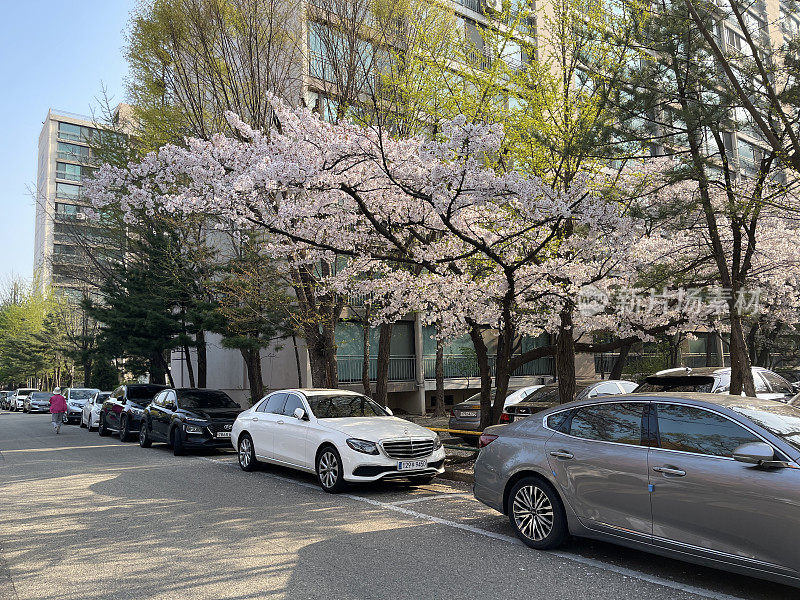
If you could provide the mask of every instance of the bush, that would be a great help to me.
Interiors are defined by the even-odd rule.
[[[119,385],[119,373],[117,369],[110,360],[103,358],[97,358],[92,366],[91,377],[91,387],[106,391],[114,390]]]

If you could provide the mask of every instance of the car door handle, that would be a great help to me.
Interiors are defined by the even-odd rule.
[[[280,424],[284,424],[284,421],[283,420],[279,420],[275,423]]]
[[[259,421],[259,418],[258,417],[254,417],[253,416],[252,421]]]
[[[565,450],[560,450],[558,451],[551,451],[549,454],[554,457],[564,459],[571,459],[575,456],[570,452]]]
[[[667,475],[673,476],[682,477],[686,475],[685,471],[677,468],[666,466],[657,467],[653,467],[653,471]]]

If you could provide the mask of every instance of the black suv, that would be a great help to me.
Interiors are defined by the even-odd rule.
[[[150,404],[145,409],[139,434],[139,442],[142,447],[149,447],[153,441],[164,442],[171,446],[175,455],[181,455],[189,448],[231,448],[231,432],[232,426],[238,415],[243,409],[224,392],[211,389],[185,388],[163,390],[158,393]]]
[[[100,436],[106,436],[112,431],[118,431],[121,441],[129,441],[134,434],[138,432],[145,407],[151,402],[157,393],[167,388],[167,386],[155,384],[127,384],[118,387],[104,403],[100,411],[98,422],[98,432]]]

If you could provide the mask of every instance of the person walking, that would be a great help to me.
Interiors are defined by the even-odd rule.
[[[61,388],[57,386],[54,390],[54,394],[50,399],[50,409],[52,424],[54,430],[56,434],[60,434],[60,429],[64,419],[64,415],[67,413],[68,409],[65,397],[61,395]]]

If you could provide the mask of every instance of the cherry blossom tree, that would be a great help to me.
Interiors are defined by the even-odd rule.
[[[498,421],[502,402],[491,408],[492,360],[497,398],[505,397],[511,372],[523,363],[512,354],[519,337],[559,331],[557,350],[562,400],[570,400],[574,394],[575,329],[587,331],[603,327],[646,339],[648,330],[666,331],[677,323],[669,308],[632,317],[622,311],[575,313],[576,302],[584,290],[604,292],[632,285],[641,264],[648,264],[663,245],[658,236],[642,246],[645,222],[627,215],[626,205],[603,196],[607,183],[602,175],[581,175],[568,190],[557,190],[532,175],[492,167],[504,135],[501,125],[475,125],[460,117],[446,124],[438,140],[413,137],[396,140],[377,127],[364,127],[347,122],[327,123],[303,108],[290,109],[276,98],[274,108],[281,131],[265,135],[228,114],[238,137],[214,136],[209,140],[187,139],[184,147],[166,146],[126,169],[103,167],[87,193],[97,209],[116,201],[132,216],[136,210],[161,210],[177,215],[212,214],[245,229],[258,227],[270,233],[267,252],[294,265],[337,264],[342,266],[324,275],[327,289],[336,294],[369,294],[380,308],[372,317],[383,323],[415,310],[429,323],[437,323],[442,338],[468,333],[473,341],[481,370],[482,412],[487,424]],[[493,358],[483,334],[490,329],[497,338]]]

